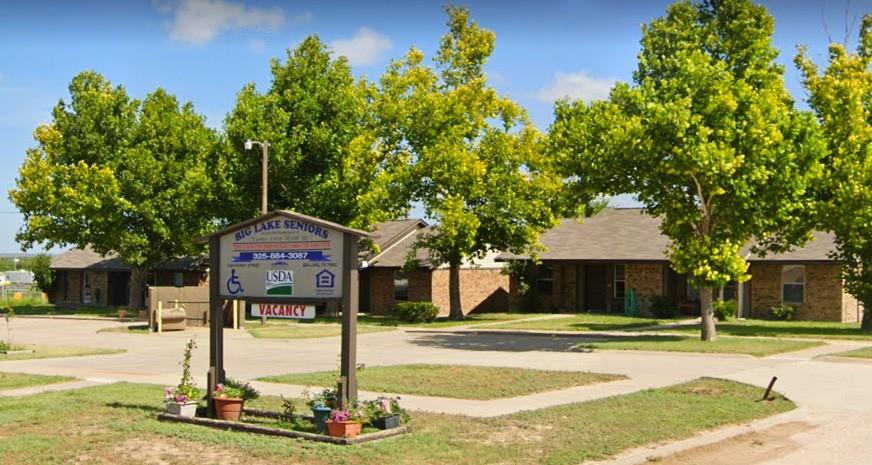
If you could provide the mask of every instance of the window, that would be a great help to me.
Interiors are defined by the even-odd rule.
[[[68,272],[64,271],[63,274],[63,285],[64,283],[63,292],[63,298],[64,302],[69,300],[70,286],[70,277]]]
[[[689,280],[687,282],[687,302],[699,302],[699,290],[693,286]]]
[[[93,304],[92,298],[91,285],[91,272],[83,272],[83,297],[82,304]]]
[[[738,283],[735,281],[731,281],[721,288],[719,298],[724,301],[737,300],[738,296]]]
[[[408,277],[405,272],[401,271],[397,271],[394,275],[394,296],[395,300],[400,301],[408,301],[408,288],[409,284]]]
[[[621,299],[625,297],[625,265],[614,265],[614,298]]]
[[[173,273],[173,285],[176,287],[182,287],[184,284],[184,276],[183,272],[178,271]]]
[[[782,280],[782,303],[800,304],[804,303],[805,293],[805,267],[802,265],[784,265],[782,268],[781,282]]]
[[[538,295],[545,296],[553,295],[554,289],[554,272],[552,267],[548,266],[543,266],[538,268],[538,274],[536,282],[536,290]]]

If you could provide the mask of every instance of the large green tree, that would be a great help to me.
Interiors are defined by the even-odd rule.
[[[618,84],[605,102],[558,102],[551,132],[554,143],[561,145],[563,160],[576,168],[578,176],[596,193],[634,193],[649,213],[661,219],[661,231],[672,240],[669,255],[674,270],[688,274],[690,282],[700,290],[703,341],[716,339],[713,312],[712,291],[728,282],[748,280],[747,263],[739,249],[752,241],[760,251],[781,250],[804,242],[810,234],[813,202],[810,187],[819,176],[823,142],[811,114],[797,112],[783,82],[784,68],[774,62],[778,52],[772,45],[773,19],[763,7],[748,0],[712,0],[699,3],[683,1],[670,5],[665,16],[645,25],[633,85]]]
[[[872,228],[872,139],[872,28],[872,14],[863,18],[857,53],[849,53],[843,44],[832,44],[829,48],[829,65],[822,74],[802,47],[795,62],[803,74],[805,86],[809,95],[809,103],[818,116],[826,138],[827,152],[824,159],[825,173],[820,185],[821,195],[820,219],[823,228],[834,232],[837,249],[835,256],[842,264],[842,273],[846,287],[865,307],[862,328],[867,331],[872,330]]]
[[[389,175],[391,161],[386,158],[391,152],[380,150],[378,142],[380,129],[372,112],[372,101],[377,91],[366,79],[355,80],[345,57],[331,57],[331,51],[315,36],[310,36],[294,49],[288,51],[286,62],[271,60],[272,86],[264,93],[258,92],[254,84],[248,84],[238,93],[236,105],[225,121],[225,150],[215,171],[220,174],[220,219],[231,222],[247,219],[259,213],[261,193],[261,165],[260,150],[246,151],[243,143],[249,139],[269,142],[269,209],[288,209],[364,229],[370,228],[374,223],[405,213],[410,205],[399,193],[404,191],[393,187],[394,178]]]
[[[463,319],[460,291],[460,266],[466,260],[474,260],[493,250],[524,251],[537,242],[539,233],[555,223],[551,202],[560,183],[543,168],[545,161],[540,154],[540,136],[521,107],[489,86],[483,69],[494,48],[495,34],[470,20],[467,9],[447,6],[449,31],[443,36],[432,68],[423,64],[423,53],[413,47],[403,60],[392,63],[382,78],[378,109],[386,129],[396,128],[388,142],[411,154],[406,179],[410,198],[421,204],[428,215],[439,223],[432,234],[426,235],[415,246],[428,248],[432,265],[448,264],[449,269],[450,319]]]
[[[70,102],[60,101],[53,110],[53,122],[38,127],[34,133],[36,145],[28,151],[10,198],[24,216],[24,223],[16,238],[24,250],[42,242],[49,248],[60,245],[91,246],[100,254],[115,252],[131,267],[130,305],[141,307],[147,269],[168,258],[194,252],[191,239],[206,232],[210,223],[211,185],[207,171],[207,160],[215,147],[215,134],[205,126],[203,117],[195,112],[191,103],[180,104],[174,96],[159,88],[141,101],[130,98],[122,86],[115,87],[97,72],[83,72],[75,77],[69,86]]]

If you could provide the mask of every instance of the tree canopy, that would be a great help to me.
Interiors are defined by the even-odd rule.
[[[872,114],[872,15],[867,15],[862,22],[857,53],[848,52],[844,44],[832,44],[829,48],[829,63],[823,74],[801,47],[795,62],[803,75],[809,103],[817,115],[826,138],[827,150],[824,160],[825,172],[819,186],[821,205],[819,209],[821,226],[825,229],[834,232],[837,250],[834,257],[840,261],[846,288],[868,309],[872,308],[872,206]],[[862,326],[864,330],[872,330],[872,311],[865,311]]]
[[[550,137],[560,149],[560,157],[594,193],[635,193],[647,212],[661,219],[661,231],[672,240],[669,258],[675,271],[687,274],[691,283],[700,289],[703,340],[716,338],[712,311],[712,290],[729,282],[749,279],[747,262],[739,249],[753,240],[759,250],[782,250],[807,241],[812,224],[814,203],[810,188],[819,177],[823,143],[812,116],[795,110],[783,81],[783,68],[774,62],[778,51],[772,46],[773,20],[764,8],[748,0],[712,0],[699,3],[681,1],[669,6],[665,16],[643,26],[643,38],[633,85],[617,84],[608,100],[591,103],[558,101]]]
[[[236,105],[225,121],[225,150],[215,171],[220,177],[221,220],[235,222],[258,215],[261,188],[260,151],[245,151],[244,142],[249,139],[269,142],[269,209],[286,209],[365,229],[377,222],[402,214],[408,210],[408,202],[397,197],[385,169],[390,163],[374,144],[376,129],[372,112],[373,85],[363,78],[356,82],[345,57],[331,58],[330,51],[317,36],[309,36],[296,49],[288,50],[286,62],[271,60],[272,86],[264,93],[258,92],[253,83],[247,85],[238,93]]]
[[[492,250],[521,251],[538,242],[538,234],[555,223],[551,203],[559,184],[555,177],[543,169],[547,161],[540,152],[540,135],[519,105],[489,86],[484,68],[494,48],[495,34],[470,20],[468,10],[456,7],[447,7],[449,31],[443,36],[432,67],[424,65],[424,53],[413,47],[403,60],[392,63],[383,77],[379,107],[386,121],[395,122],[399,135],[392,142],[410,155],[406,178],[410,198],[424,206],[427,216],[438,221],[438,228],[415,245],[428,248],[433,265],[448,263],[450,270],[449,288],[451,318],[463,318],[459,289],[459,267],[464,260],[473,260]]]
[[[140,306],[146,268],[168,258],[195,252],[191,239],[208,231],[211,219],[212,190],[207,170],[207,161],[215,147],[215,134],[205,126],[203,117],[195,112],[192,103],[180,104],[174,96],[159,88],[140,101],[130,98],[122,86],[115,87],[97,72],[83,72],[75,77],[69,86],[70,102],[61,101],[52,109],[53,122],[38,127],[33,134],[37,145],[28,151],[10,198],[24,216],[24,224],[15,238],[25,250],[40,242],[49,248],[71,244],[80,247],[91,245],[96,252],[103,254],[115,252],[135,270],[131,290],[131,305]]]

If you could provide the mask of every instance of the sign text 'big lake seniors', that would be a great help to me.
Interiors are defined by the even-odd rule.
[[[276,297],[307,298],[315,300],[337,298],[341,296],[343,233],[306,221],[274,217],[221,236],[221,295],[228,298]]]

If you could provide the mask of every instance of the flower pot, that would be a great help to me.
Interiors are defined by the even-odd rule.
[[[316,406],[312,408],[313,416],[313,420],[315,425],[319,431],[326,434],[327,432],[326,422],[331,412],[331,408],[323,406]]]
[[[166,410],[169,414],[192,418],[195,417],[198,404],[199,403],[195,401],[183,402],[185,403],[171,401],[166,403]]]
[[[329,435],[335,437],[355,437],[360,434],[362,427],[362,423],[358,421],[334,421],[328,420],[326,423]]]
[[[227,398],[215,397],[213,400],[217,419],[222,420],[237,421],[241,414],[244,400],[239,398]]]
[[[400,426],[400,415],[392,415],[391,416],[383,417],[375,419],[372,423],[374,427],[383,430],[389,429],[396,428]]]
[[[126,310],[119,310],[118,313],[118,318],[121,319],[126,319],[127,317],[128,311]]]

